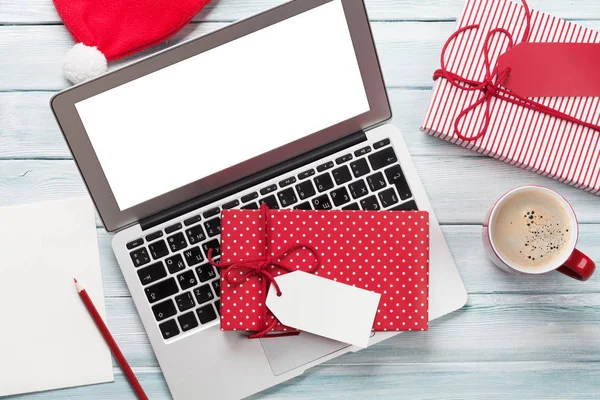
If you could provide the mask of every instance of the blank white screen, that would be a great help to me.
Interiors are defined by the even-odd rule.
[[[369,111],[369,106],[341,2],[336,0],[296,16],[77,103],[75,105],[120,209],[124,210],[298,139]]]

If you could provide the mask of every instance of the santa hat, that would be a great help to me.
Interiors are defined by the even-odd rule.
[[[187,24],[210,0],[52,0],[67,29],[77,43],[69,52],[64,61],[64,75],[73,83],[79,83],[104,73],[107,69],[107,62],[124,57],[159,43],[172,36]]]

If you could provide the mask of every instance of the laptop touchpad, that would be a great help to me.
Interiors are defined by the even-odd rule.
[[[346,343],[340,342],[303,332],[298,336],[274,338],[260,339],[262,345],[274,375],[280,375],[287,372],[323,357],[350,346]]]

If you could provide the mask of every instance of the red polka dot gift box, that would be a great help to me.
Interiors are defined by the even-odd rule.
[[[265,306],[266,297],[270,284],[277,286],[276,277],[298,269],[332,280],[382,294],[373,326],[374,331],[428,330],[429,230],[428,213],[421,211],[339,211],[269,210],[264,203],[260,210],[223,210],[222,215],[221,260],[213,263],[221,268],[221,329],[256,332],[250,337],[260,337],[277,332],[289,335],[294,329],[281,324]]]

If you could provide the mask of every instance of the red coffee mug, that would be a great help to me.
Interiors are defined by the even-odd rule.
[[[501,269],[512,273],[530,275],[536,275],[545,273],[556,270],[572,278],[582,281],[588,280],[593,274],[595,270],[595,263],[587,256],[578,250],[576,248],[579,232],[577,218],[573,209],[569,202],[562,196],[553,190],[539,186],[523,186],[512,190],[504,194],[494,205],[487,214],[483,227],[483,241],[486,252],[493,263]],[[563,205],[569,217],[570,225],[570,229],[573,233],[565,251],[563,255],[547,265],[526,269],[522,268],[511,262],[498,251],[493,233],[494,231],[493,227],[497,220],[498,212],[503,204],[517,194],[521,194],[526,191],[531,193],[531,197],[535,198],[536,193],[543,192],[550,195]]]

